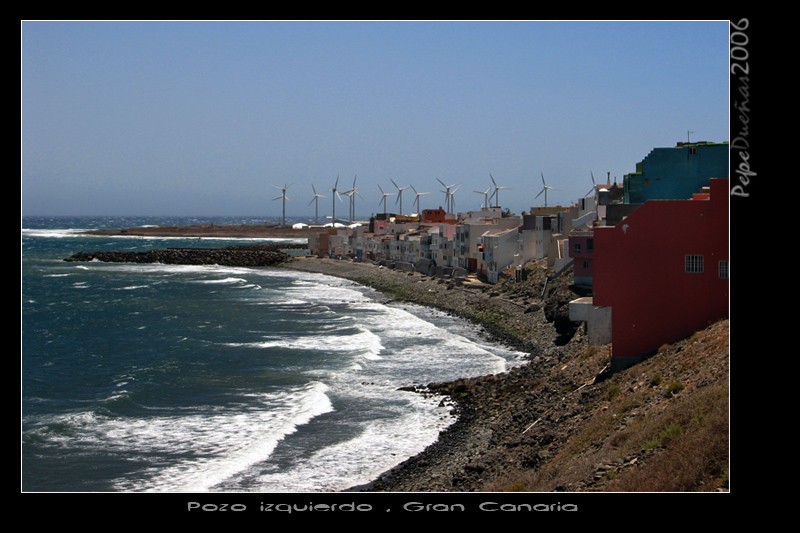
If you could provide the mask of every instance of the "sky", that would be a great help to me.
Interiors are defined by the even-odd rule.
[[[456,193],[457,210],[479,209],[492,175],[500,187],[500,205],[517,213],[543,204],[542,174],[550,187],[548,205],[573,203],[590,191],[592,172],[599,184],[608,174],[620,181],[655,147],[675,146],[678,141],[726,141],[729,137],[728,22],[64,22],[28,21],[21,24],[21,206],[23,215],[246,215],[281,216],[280,186],[288,183],[286,210],[289,216],[314,215],[312,183],[320,194],[320,217],[331,212],[333,182],[340,176],[339,191],[349,189],[357,175],[357,214],[364,216],[383,211],[379,187],[396,192],[390,180],[431,194],[422,197],[422,209],[445,205],[440,181],[463,185]],[[404,212],[411,212],[411,189],[403,196]],[[337,217],[347,214],[347,202],[336,204]]]

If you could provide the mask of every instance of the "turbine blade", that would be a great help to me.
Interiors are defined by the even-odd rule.
[[[537,198],[543,194],[544,193],[546,189],[543,189],[534,197]]]
[[[495,186],[496,188],[497,186],[497,185],[491,173],[490,172],[490,177],[492,182]]]
[[[544,178],[543,173],[541,173],[541,177],[543,184],[544,185],[546,186],[547,185]]]
[[[445,183],[438,178],[436,178],[439,183],[443,185],[443,188],[444,186],[447,190],[449,188]]]

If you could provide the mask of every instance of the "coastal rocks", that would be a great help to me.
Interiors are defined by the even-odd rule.
[[[113,251],[79,252],[65,259],[68,262],[87,262],[92,261],[134,263],[152,263],[194,265],[217,265],[243,267],[273,266],[287,261],[291,258],[272,245],[257,245],[253,246],[230,247],[214,249],[194,248],[173,248],[143,251]]]

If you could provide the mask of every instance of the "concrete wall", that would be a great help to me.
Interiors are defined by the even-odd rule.
[[[586,323],[587,327],[588,342],[593,345],[603,345],[612,342],[612,308],[606,307],[595,306],[592,297],[584,297],[572,301],[569,305],[569,318],[573,321],[581,321]]]

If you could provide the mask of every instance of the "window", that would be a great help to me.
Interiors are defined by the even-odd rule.
[[[576,254],[580,254],[581,252],[581,244],[579,243],[575,243],[574,247],[574,251]]]
[[[584,269],[588,269],[589,267],[589,261],[583,261],[583,267]]]
[[[588,240],[587,238],[587,252],[592,253],[593,251],[593,247],[594,243],[593,242],[593,238],[589,238]]]
[[[685,255],[685,273],[704,273],[704,255]]]
[[[728,270],[728,260],[720,260],[718,264],[718,275],[719,279],[728,279],[729,275]]]

